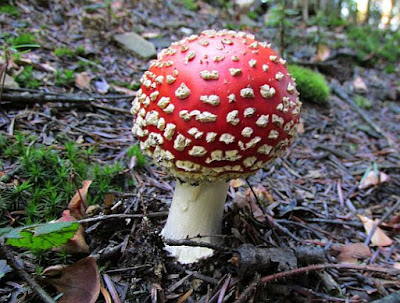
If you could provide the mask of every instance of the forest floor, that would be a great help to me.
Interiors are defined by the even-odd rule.
[[[283,156],[247,180],[233,180],[228,194],[223,225],[224,243],[212,258],[192,265],[180,265],[165,253],[159,233],[164,225],[175,182],[149,160],[143,167],[136,165],[137,157],[127,158],[128,148],[138,142],[131,134],[132,118],[130,107],[142,73],[148,68],[149,60],[141,59],[122,48],[114,39],[117,34],[134,31],[152,42],[158,51],[174,41],[209,28],[221,29],[230,24],[230,16],[225,12],[200,2],[200,10],[195,13],[169,1],[165,5],[140,0],[136,7],[120,7],[121,1],[114,1],[110,9],[95,2],[89,6],[78,5],[78,1],[58,1],[48,7],[40,6],[41,1],[15,1],[20,15],[0,15],[0,31],[14,37],[22,32],[33,34],[40,47],[28,48],[14,61],[11,51],[2,50],[2,68],[8,58],[7,70],[10,75],[20,75],[30,66],[34,67],[24,87],[10,88],[12,80],[8,79],[2,90],[0,110],[0,134],[12,141],[17,134],[36,135],[31,147],[39,144],[62,150],[66,141],[74,141],[83,148],[97,147],[90,160],[101,165],[118,161],[123,165],[118,177],[122,185],[109,192],[108,200],[97,202],[98,207],[81,221],[91,256],[96,259],[102,284],[98,302],[368,302],[400,292],[400,286],[400,156],[399,152],[400,124],[399,82],[394,74],[385,73],[381,67],[360,67],[352,57],[338,54],[319,64],[313,60],[315,48],[294,37],[286,55],[324,72],[333,90],[327,103],[316,104],[304,102],[301,114],[303,125],[296,140]],[[7,246],[5,250],[15,256],[20,270],[24,271],[51,295],[56,293],[37,270],[65,262],[70,264],[87,257],[85,253],[61,255],[52,252],[43,256]],[[26,280],[17,275],[18,270],[14,268],[0,280],[0,302],[40,302],[38,291],[29,290]],[[13,171],[18,163],[1,157],[0,176],[8,174],[8,181],[0,180],[1,188],[13,186],[24,178]],[[276,41],[277,31],[264,27],[259,20],[241,27],[254,34],[258,40]],[[18,226],[24,223],[24,212],[9,201],[9,209],[3,210],[2,227],[7,225]],[[370,108],[357,111],[352,101],[357,93],[371,100]],[[78,288],[88,277],[72,270],[70,288]],[[56,55],[54,50],[62,48],[76,51],[80,46],[79,54]],[[255,251],[254,245],[261,249],[256,263],[248,256]],[[374,222],[379,225],[372,240],[370,230]],[[61,209],[66,209],[67,201],[60,201]],[[299,28],[296,32],[300,35],[307,28]],[[5,44],[7,38],[4,34],[0,37]],[[277,248],[276,257],[270,248]],[[27,85],[38,82],[37,87]],[[67,70],[75,71],[72,77]]]

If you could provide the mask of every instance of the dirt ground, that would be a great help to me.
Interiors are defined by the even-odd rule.
[[[318,104],[304,102],[301,114],[303,125],[296,140],[284,155],[246,180],[232,180],[223,221],[223,243],[213,258],[191,265],[180,265],[166,254],[159,233],[165,223],[175,181],[148,160],[144,168],[126,168],[122,175],[135,181],[135,185],[122,192],[114,192],[116,206],[108,219],[84,223],[85,235],[92,256],[96,258],[104,288],[117,302],[143,302],[369,302],[399,292],[400,239],[399,234],[400,209],[393,208],[400,199],[400,157],[399,153],[400,121],[399,95],[393,94],[396,75],[383,73],[379,67],[358,67],[355,62],[337,67],[338,78],[325,73],[333,89],[328,103]],[[149,60],[143,60],[120,47],[113,38],[118,33],[134,31],[153,42],[158,51],[173,41],[208,28],[221,29],[230,24],[229,15],[200,1],[200,11],[192,12],[173,2],[134,1],[121,7],[123,1],[115,1],[111,14],[95,1],[91,9],[77,1],[56,1],[47,6],[40,1],[15,1],[21,13],[19,18],[4,15],[0,17],[1,31],[13,34],[28,23],[26,31],[35,33],[42,47],[24,55],[25,63],[35,66],[35,75],[41,82],[40,91],[68,96],[77,96],[90,101],[69,100],[56,102],[45,102],[39,97],[20,98],[24,92],[35,94],[37,90],[19,89],[4,89],[3,93],[15,96],[14,102],[1,102],[0,133],[9,136],[22,131],[38,135],[37,143],[48,145],[62,145],[57,140],[59,134],[66,134],[69,139],[89,146],[94,145],[100,150],[97,162],[106,163],[121,159],[129,146],[138,142],[131,134],[132,117],[129,111],[135,92],[134,85],[123,89],[121,83],[136,84],[149,64]],[[74,69],[76,59],[56,57],[53,50],[61,47],[74,48],[79,45],[85,46],[84,59],[91,61],[86,70],[92,81],[82,89],[75,85],[58,86],[52,77],[53,69]],[[14,274],[0,281],[0,302],[40,302],[38,295],[27,290],[26,282]],[[379,226],[393,242],[385,247],[370,242],[361,218],[383,219]],[[355,93],[354,80],[360,76],[368,87],[367,97],[372,101],[372,108],[358,113],[350,103]],[[379,171],[389,176],[389,181],[362,188],[365,172],[375,162]],[[36,257],[22,250],[13,249],[13,254],[23,261],[25,270],[34,278]],[[254,33],[257,39],[275,41],[277,33],[258,24],[254,27],[248,26],[243,29]],[[259,248],[257,261],[250,259],[255,245]],[[320,268],[295,271],[318,263]],[[296,47],[291,46],[288,57],[295,55]],[[108,302],[101,294],[97,302]],[[48,292],[55,294],[51,288],[42,284]],[[15,64],[12,72],[17,72],[20,66]],[[311,56],[301,60],[311,62]],[[273,276],[282,271],[283,276]],[[134,214],[138,217],[123,217]]]

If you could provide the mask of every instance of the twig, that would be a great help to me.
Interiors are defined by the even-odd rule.
[[[380,299],[370,302],[372,303],[395,303],[400,302],[400,291],[398,291]]]
[[[381,224],[392,214],[400,207],[400,197],[394,196],[397,200],[397,202],[373,225],[367,237],[364,242],[365,245],[368,246],[376,230],[380,224]]]
[[[312,265],[278,273],[266,276],[260,278],[259,283],[252,283],[239,297],[234,303],[242,303],[246,302],[247,297],[257,286],[261,284],[265,284],[272,281],[290,277],[295,275],[304,274],[313,271],[323,270],[331,268],[342,269],[346,269],[364,271],[377,272],[392,275],[400,275],[400,270],[384,268],[375,266],[363,265],[358,265],[350,263],[342,263],[338,264],[327,263],[323,264]]]
[[[104,215],[78,220],[77,222],[81,224],[88,223],[103,221],[113,219],[131,219],[148,217],[152,218],[159,217],[166,217],[168,214],[168,212],[150,212],[145,216],[141,214],[118,214]]]
[[[97,100],[106,99],[132,99],[135,97],[132,95],[102,96],[94,95],[90,95],[84,96],[76,94],[64,94],[48,93],[41,91],[33,92],[26,91],[17,94],[15,93],[3,92],[2,95],[1,103],[11,102],[14,103],[20,102],[26,104],[30,104],[34,103],[43,104],[49,102],[74,103],[85,103],[89,104]],[[10,89],[5,89],[5,91]]]
[[[346,92],[345,92],[337,85],[332,83],[331,87],[332,91],[341,99],[350,105],[365,122],[378,134],[383,137],[387,139],[391,146],[393,143],[392,141],[376,123],[361,109],[359,108]]]
[[[91,102],[90,104],[95,107],[98,108],[111,112],[117,112],[125,114],[127,114],[131,115],[131,112],[129,110],[122,108],[111,106],[107,106],[101,103],[97,102]]]
[[[352,155],[340,149],[338,149],[334,147],[323,144],[318,144],[313,148],[316,149],[321,149],[329,152],[333,154],[338,157],[350,160],[355,160],[355,157]]]
[[[28,273],[20,266],[14,257],[13,253],[9,250],[7,246],[2,243],[0,243],[0,251],[1,255],[5,258],[7,262],[17,273],[30,287],[41,299],[43,302],[48,303],[55,303],[55,301],[36,281],[32,279]]]

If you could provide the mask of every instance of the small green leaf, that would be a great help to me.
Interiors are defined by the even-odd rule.
[[[7,244],[18,247],[23,247],[34,250],[45,250],[60,246],[73,237],[79,226],[77,222],[70,221],[68,222],[61,222],[38,224],[15,229],[4,235]]]

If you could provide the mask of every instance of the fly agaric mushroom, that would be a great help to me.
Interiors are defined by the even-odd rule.
[[[241,32],[208,30],[174,43],[166,49],[162,50],[141,79],[141,87],[133,103],[132,112],[136,117],[132,131],[139,138],[141,149],[150,156],[169,173],[176,177],[176,187],[166,224],[161,233],[165,239],[178,240],[190,238],[214,244],[219,242],[217,236],[220,232],[229,179],[249,176],[282,153],[292,142],[297,132],[301,103],[293,80],[285,66],[285,61],[273,51],[268,43],[256,41],[252,35]],[[205,247],[167,246],[166,250],[181,263],[192,263],[212,255],[214,250]]]

